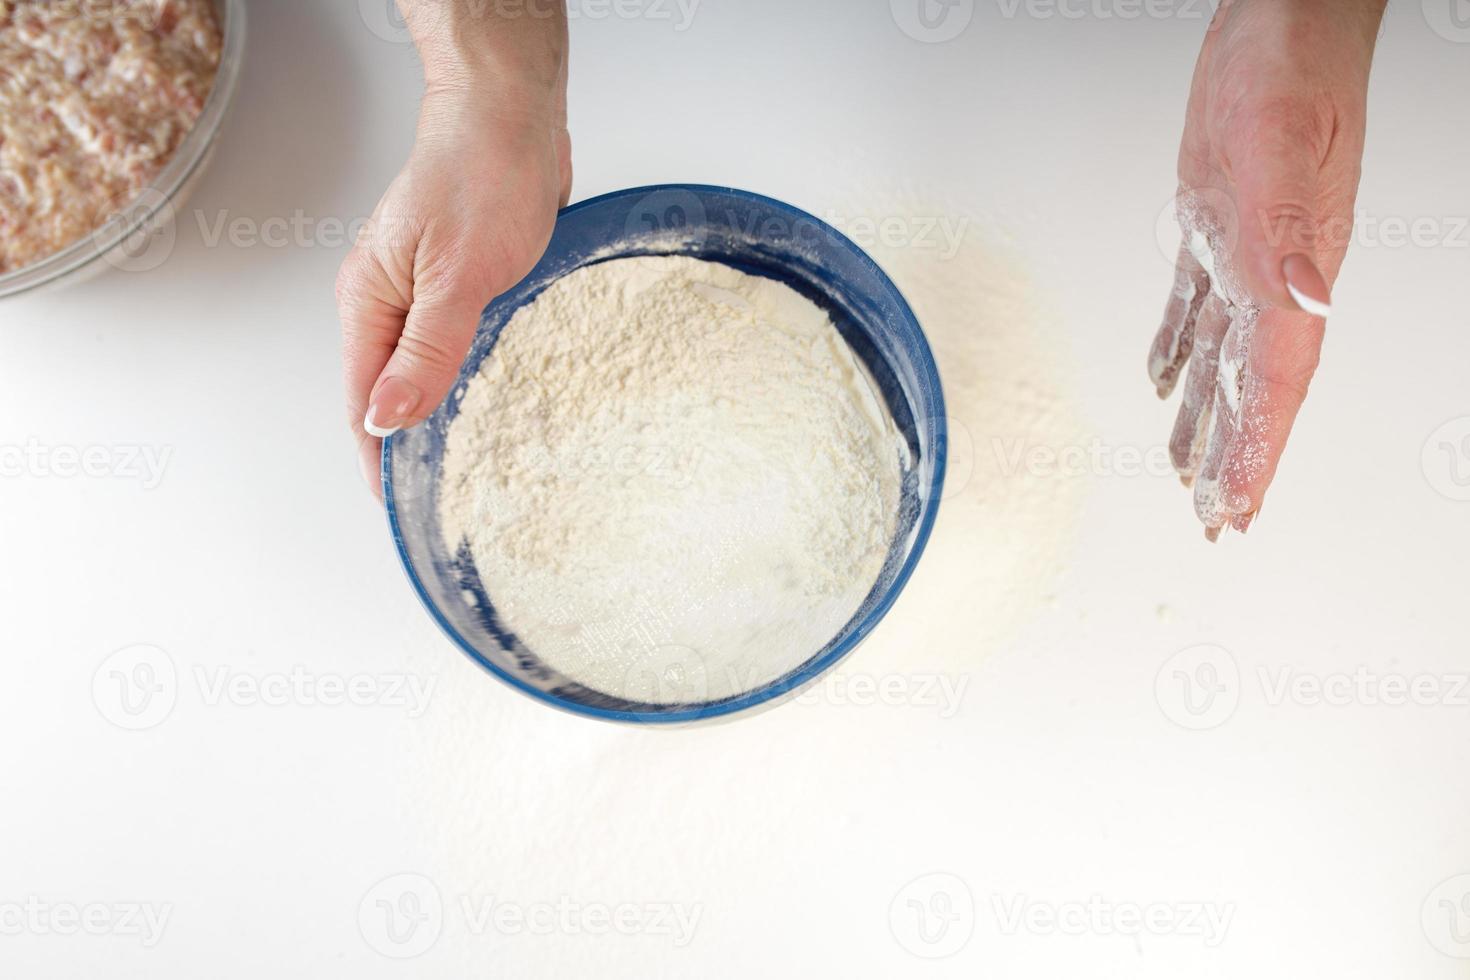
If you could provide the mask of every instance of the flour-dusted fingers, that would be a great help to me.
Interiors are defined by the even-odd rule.
[[[1214,403],[1220,347],[1229,326],[1229,307],[1220,297],[1212,293],[1206,298],[1197,317],[1193,341],[1193,348],[1179,409],[1170,442],[1170,460],[1187,486],[1191,482],[1200,467]]]
[[[1220,475],[1220,492],[1229,505],[1232,527],[1243,532],[1250,526],[1275,475],[1285,446],[1318,364],[1326,328],[1325,320],[1296,311],[1275,309],[1263,311],[1255,327],[1247,355],[1240,437],[1235,441]]]
[[[1199,469],[1193,484],[1193,498],[1196,514],[1205,528],[1207,536],[1214,541],[1227,521],[1221,495],[1219,476],[1236,433],[1237,416],[1231,411],[1224,384],[1217,384],[1210,419],[1209,435],[1204,448]],[[1221,379],[1232,385],[1235,379]]]
[[[1174,282],[1161,325],[1154,339],[1149,356],[1149,373],[1160,398],[1168,398],[1191,355],[1198,316],[1210,289],[1209,275],[1185,246],[1181,245],[1176,265]]]
[[[1194,486],[1194,505],[1197,514],[1212,541],[1242,505],[1228,490],[1224,476],[1230,467],[1241,429],[1245,395],[1248,352],[1258,313],[1254,308],[1230,307],[1229,326],[1220,346],[1214,391],[1211,429]]]

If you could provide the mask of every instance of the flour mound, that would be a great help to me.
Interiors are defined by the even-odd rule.
[[[585,267],[558,280],[508,322],[480,373],[468,383],[448,435],[440,493],[440,522],[451,553],[465,543],[503,623],[541,660],[574,681],[615,696],[664,703],[728,697],[776,679],[818,652],[859,610],[885,564],[896,529],[906,449],[871,379],[823,310],[783,283],[685,256],[622,258]]]

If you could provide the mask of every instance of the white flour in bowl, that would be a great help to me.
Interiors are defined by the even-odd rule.
[[[446,442],[439,515],[449,551],[466,544],[503,624],[543,661],[573,680],[617,697],[663,702],[730,696],[776,679],[823,648],[861,607],[885,563],[896,528],[907,449],[866,371],[821,308],[780,282],[686,257],[641,257],[606,261],[566,275],[512,317],[479,374],[468,383]]]

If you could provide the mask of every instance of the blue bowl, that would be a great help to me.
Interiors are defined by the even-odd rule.
[[[423,425],[394,434],[384,442],[382,471],[387,512],[398,554],[418,596],[440,627],[467,655],[511,686],[559,708],[601,719],[649,723],[681,723],[726,716],[790,696],[849,654],[881,620],[906,584],[923,551],[935,519],[945,473],[947,441],[943,395],[935,362],[922,330],[896,286],[858,246],[821,220],[779,201],[736,189],[698,185],[660,185],[623,190],[581,202],[561,211],[545,256],[521,283],[488,305],[454,392]],[[825,308],[848,343],[871,371],[912,457],[904,475],[901,512],[887,563],[862,607],[836,636],[789,673],[761,687],[719,700],[660,697],[643,700],[591,689],[550,668],[501,624],[491,596],[486,595],[467,548],[451,554],[443,544],[437,510],[438,486],[447,430],[458,412],[462,383],[477,374],[510,317],[556,279],[595,261],[649,254],[679,254],[718,262],[784,282]]]

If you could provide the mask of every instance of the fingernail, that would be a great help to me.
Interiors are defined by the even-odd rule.
[[[1237,516],[1233,518],[1231,523],[1235,530],[1243,534],[1247,532],[1257,515],[1253,510],[1252,512]]]
[[[1324,277],[1310,258],[1300,253],[1286,257],[1283,263],[1283,273],[1288,291],[1292,298],[1302,310],[1315,316],[1325,318],[1331,315],[1331,303],[1330,292]]]
[[[1223,526],[1217,527],[1205,527],[1205,535],[1208,541],[1212,543],[1217,542],[1223,530]]]
[[[408,421],[419,404],[421,395],[416,387],[400,378],[390,377],[380,382],[373,394],[363,422],[364,428],[369,434],[381,438],[386,438],[399,430]]]

